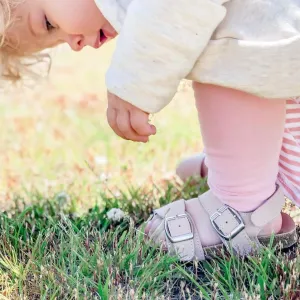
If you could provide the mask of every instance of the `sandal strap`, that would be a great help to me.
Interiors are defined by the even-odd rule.
[[[203,260],[205,259],[205,257],[202,245],[196,227],[192,218],[186,211],[185,200],[178,200],[163,208],[155,211],[156,214],[164,218],[164,226],[168,248],[168,252],[172,255],[178,255],[182,261],[190,261],[194,259]]]
[[[199,197],[199,201],[210,217],[212,225],[224,244],[229,249],[233,249],[238,255],[247,255],[256,251],[262,246],[257,237],[262,228],[280,214],[280,213],[285,201],[284,195],[278,186],[277,189],[273,195],[268,199],[258,208],[255,211],[247,213],[240,213],[228,206],[223,204],[219,199],[209,192]],[[251,239],[249,236],[250,233]]]
[[[236,254],[244,256],[257,251],[262,246],[258,239],[258,235],[262,228],[279,215],[285,202],[284,194],[281,189],[277,186],[276,192],[254,211],[246,213],[239,213],[231,207],[224,204],[209,191],[199,197],[199,203],[209,215],[211,223],[213,227],[223,243],[229,250],[233,249]],[[190,261],[194,259],[205,260],[205,256],[197,228],[192,217],[186,210],[186,204],[185,200],[179,200],[154,211],[154,214],[163,219],[161,226],[164,228],[168,250],[171,255],[178,255],[182,261]]]
[[[242,218],[239,213],[232,208],[224,204],[217,198],[213,196],[211,192],[208,199],[203,196],[199,198],[200,203],[207,212],[210,217],[211,223],[216,232],[227,249],[233,249],[237,254],[241,255],[245,255],[251,252],[255,246],[256,248],[259,242],[255,240],[252,241],[245,230],[245,224]]]
[[[252,215],[251,216],[251,222],[256,226],[261,228],[265,226],[279,215],[281,211],[285,204],[285,197],[283,191],[278,184],[277,186],[276,184],[276,189],[273,195],[266,200],[263,204],[254,211],[248,214]]]

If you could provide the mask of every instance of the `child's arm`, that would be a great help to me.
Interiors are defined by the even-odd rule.
[[[106,81],[109,92],[137,107],[147,113],[153,113],[159,111],[171,101],[177,89],[179,82],[188,75],[210,39],[214,31],[226,14],[225,6],[221,5],[229,0],[133,0],[128,9],[124,24],[122,28],[112,62],[107,74]]]

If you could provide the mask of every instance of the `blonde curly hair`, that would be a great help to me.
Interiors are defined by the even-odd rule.
[[[40,77],[42,75],[41,72],[37,72],[37,68],[33,68],[38,63],[43,63],[46,68],[46,73],[44,67],[42,72],[48,74],[50,67],[51,60],[48,54],[34,53],[30,53],[23,51],[19,51],[18,45],[11,41],[6,37],[6,33],[8,29],[12,26],[15,21],[12,16],[13,9],[25,0],[0,0],[0,78],[14,82],[20,81],[20,79],[36,77],[36,76]]]

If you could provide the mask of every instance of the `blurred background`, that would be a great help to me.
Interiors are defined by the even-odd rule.
[[[187,82],[182,83],[175,98],[167,108],[155,115],[151,122],[157,126],[157,135],[147,144],[139,144],[122,140],[113,133],[106,121],[106,92],[104,76],[109,65],[114,46],[114,42],[99,50],[87,49],[79,53],[71,52],[66,45],[52,51],[52,67],[48,80],[39,82],[33,89],[15,90],[9,93],[2,93],[0,100],[0,116],[2,124],[0,128],[0,206],[2,210],[10,207],[17,198],[30,203],[32,196],[38,194],[45,198],[59,194],[70,195],[77,201],[77,205],[85,209],[93,205],[99,198],[99,193],[108,190],[117,192],[131,185],[157,184],[172,177],[178,160],[185,156],[202,150],[202,146],[191,88]]]

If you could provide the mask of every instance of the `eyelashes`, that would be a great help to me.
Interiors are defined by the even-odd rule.
[[[45,24],[48,32],[50,32],[55,29],[55,28],[49,21],[45,15]]]

